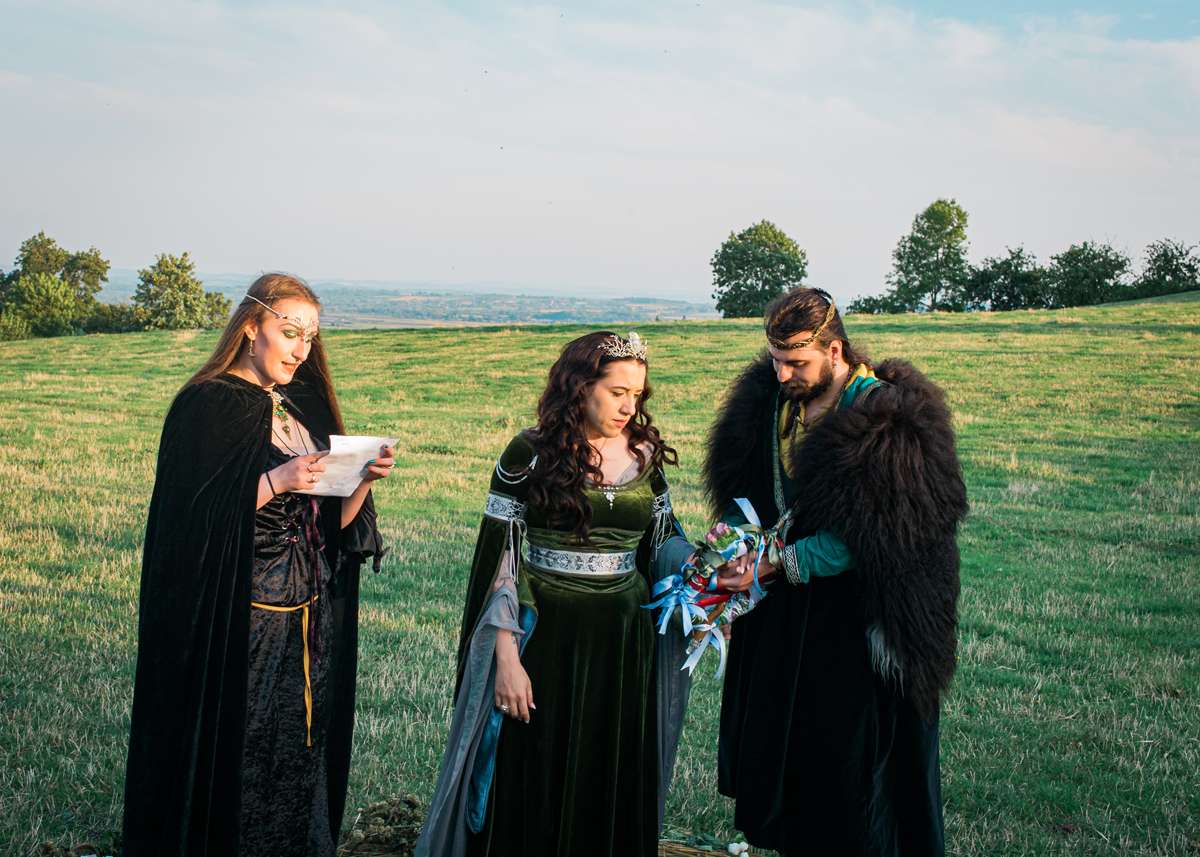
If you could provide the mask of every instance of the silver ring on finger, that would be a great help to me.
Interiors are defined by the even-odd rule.
[[[503,704],[499,705],[499,710],[504,713],[508,713],[510,709],[509,705]]]

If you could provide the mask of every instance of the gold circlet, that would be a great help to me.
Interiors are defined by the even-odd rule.
[[[832,296],[827,296],[829,301],[824,320],[810,336],[798,342],[789,344],[784,340],[773,338],[768,339],[772,346],[779,350],[797,350],[806,348],[813,344],[829,325],[837,313],[836,304]]]

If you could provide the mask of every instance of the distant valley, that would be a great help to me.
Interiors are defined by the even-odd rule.
[[[598,324],[662,320],[711,319],[719,317],[714,305],[683,300],[634,296],[618,298],[591,297],[575,294],[521,294],[509,286],[493,291],[482,285],[477,292],[461,286],[454,288],[341,280],[335,281],[313,280],[311,284],[324,303],[324,322],[340,328],[391,328],[451,325],[532,324],[557,323]],[[136,271],[115,268],[99,299],[109,302],[125,302],[131,300],[137,285]],[[199,274],[208,290],[218,291],[237,302],[253,275]]]

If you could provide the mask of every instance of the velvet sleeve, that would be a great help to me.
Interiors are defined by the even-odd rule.
[[[806,584],[813,578],[835,576],[853,567],[853,558],[845,542],[834,531],[823,529],[791,543],[783,550],[784,570],[788,580],[794,585]],[[732,502],[720,519],[731,526],[742,526],[749,522],[739,505]]]
[[[515,574],[519,565],[530,479],[536,466],[536,458],[531,444],[522,432],[511,440],[493,469],[472,559],[461,626],[457,663],[456,693],[462,678],[462,672],[472,633],[500,572],[502,563]],[[531,590],[522,575],[517,575],[516,586],[519,603],[525,606],[535,607]]]
[[[378,529],[377,516],[372,495],[369,491],[359,511],[350,524],[341,530],[339,538],[339,566],[349,563],[359,567],[368,559],[372,559],[372,568],[377,574],[380,570],[382,561],[388,550]]]
[[[688,637],[682,634],[679,619],[675,617],[667,634],[655,634],[655,687],[656,731],[659,756],[658,819],[661,828],[665,810],[665,802],[673,777],[673,771],[691,687],[691,672],[679,669],[687,657]],[[639,546],[638,554],[639,566],[648,576],[652,592],[655,583],[680,571],[681,565],[694,549],[674,513],[668,483],[661,469],[651,476],[654,495],[651,523]]]
[[[680,565],[692,554],[693,547],[687,538],[686,533],[674,513],[670,493],[670,488],[664,473],[660,469],[651,477],[654,496],[651,523],[639,546],[638,553],[639,568],[644,568],[651,584],[680,571]]]

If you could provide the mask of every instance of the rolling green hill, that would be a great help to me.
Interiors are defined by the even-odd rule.
[[[1200,302],[1195,294],[1176,300],[1051,312],[850,318],[849,331],[875,358],[908,357],[945,387],[956,416],[972,512],[960,539],[963,557],[960,668],[942,717],[942,762],[951,854],[1195,854],[1200,852],[1200,591]],[[42,839],[105,841],[118,826],[132,681],[140,546],[161,420],[170,398],[215,342],[215,335],[187,332],[98,336],[0,343],[0,568],[0,853],[31,854]],[[340,332],[325,333],[350,431],[401,436],[398,472],[377,491],[383,529],[393,548],[383,574],[364,579],[358,727],[351,807],[405,791],[425,799],[432,789],[449,715],[452,663],[466,570],[493,460],[513,433],[529,423],[541,384],[559,346],[584,328],[554,327]],[[672,494],[689,529],[706,527],[697,472],[714,406],[733,376],[762,344],[756,323],[716,321],[638,324],[651,349],[652,413],[682,457]],[[715,793],[715,737],[719,692],[707,661],[695,686],[668,822],[673,830],[729,835],[733,809]]]

